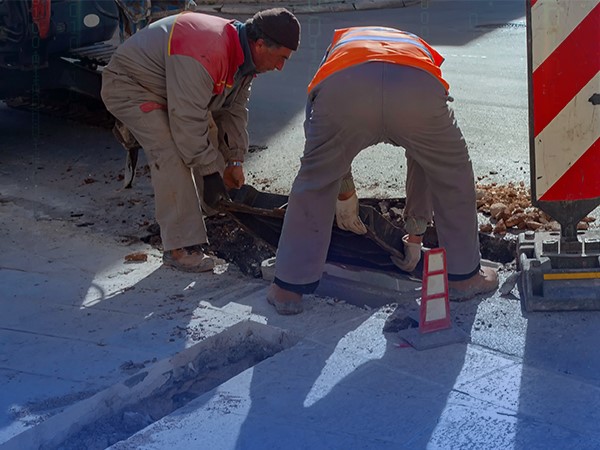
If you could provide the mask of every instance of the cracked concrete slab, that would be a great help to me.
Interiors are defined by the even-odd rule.
[[[519,360],[471,345],[456,345],[429,352],[397,347],[393,336],[383,337],[380,332],[381,318],[372,317],[354,325],[337,345],[318,343],[318,334],[244,372],[125,441],[111,446],[114,450],[137,449],[156,449],[177,446],[193,449],[194,443],[202,442],[215,449],[238,448],[306,448],[313,443],[318,448],[396,448],[407,446],[417,448],[509,448],[525,444],[537,449],[545,432],[558,448],[575,441],[584,448],[592,448],[599,436],[597,407],[584,413],[579,409],[585,393],[596,392],[586,401],[592,406],[597,404],[597,388],[591,384],[556,374],[549,370],[531,370]],[[371,333],[370,345],[365,348],[365,333]],[[321,436],[318,444],[312,439]]]

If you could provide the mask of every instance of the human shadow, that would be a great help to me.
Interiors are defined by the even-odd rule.
[[[450,405],[460,401],[461,396],[455,386],[462,381],[461,374],[472,370],[478,359],[464,344],[454,344],[419,352],[405,344],[396,333],[384,333],[383,329],[387,315],[386,308],[337,324],[326,330],[315,330],[295,346],[254,367],[248,394],[250,408],[235,424],[234,429],[239,430],[234,446],[224,446],[220,448],[256,449],[260,448],[291,449],[310,448],[323,449],[372,448],[424,448],[432,441],[445,448],[451,443],[435,431]],[[400,308],[413,313],[417,304],[400,302]],[[471,325],[466,319],[454,324],[468,331]],[[473,301],[466,309],[476,310],[478,302]],[[475,314],[460,314],[464,317],[471,317]]]
[[[516,384],[507,399],[518,412],[519,421],[515,425],[515,449],[525,449],[547,447],[562,448],[574,446],[578,448],[592,449],[597,448],[600,437],[600,419],[598,406],[600,402],[600,354],[595,347],[600,338],[600,311],[524,312],[522,321],[526,329],[521,347],[522,367],[507,368],[501,376],[514,379]]]

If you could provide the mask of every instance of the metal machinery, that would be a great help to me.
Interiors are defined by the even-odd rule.
[[[70,95],[99,99],[100,79],[98,65],[106,61],[112,53],[113,47],[104,42],[112,38],[119,25],[118,7],[113,0],[90,1],[58,0],[0,0],[0,100],[5,100],[10,106],[30,105],[39,109],[49,96],[63,99],[63,103],[68,104]]]
[[[106,65],[120,41],[155,19],[190,8],[195,4],[188,0],[0,0],[0,95],[0,100],[4,100],[9,106],[28,108],[78,119],[87,112],[91,114],[87,121],[103,125],[112,125],[112,118],[104,109],[100,96],[102,66]]]
[[[528,32],[531,186],[533,204],[552,216],[561,226],[561,232],[527,233],[520,236],[517,247],[518,263],[522,271],[521,286],[524,308],[529,311],[557,310],[600,309],[600,231],[578,230],[579,221],[600,204],[600,71],[600,0],[528,0],[527,14]]]

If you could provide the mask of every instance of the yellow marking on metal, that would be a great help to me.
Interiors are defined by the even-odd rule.
[[[173,34],[174,28],[175,28],[178,17],[176,17],[173,22],[171,26],[171,30],[170,31],[168,41],[168,56],[171,56],[171,42]]]
[[[581,279],[593,279],[600,278],[600,272],[578,272],[574,273],[566,273],[544,274],[543,276],[544,280],[558,280]]]

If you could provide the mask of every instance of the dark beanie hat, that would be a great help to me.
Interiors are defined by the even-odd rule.
[[[257,12],[253,17],[253,23],[269,38],[278,44],[290,49],[296,51],[299,45],[300,37],[300,24],[294,15],[285,8],[275,8]]]

